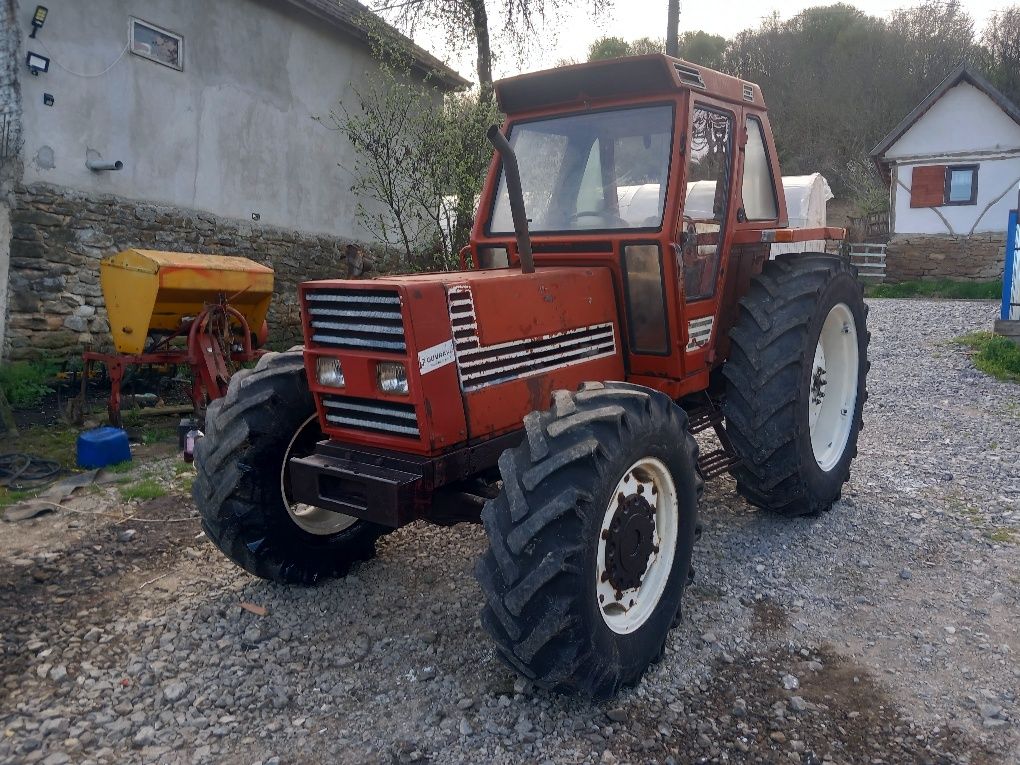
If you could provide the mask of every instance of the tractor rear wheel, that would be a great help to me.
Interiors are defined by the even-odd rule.
[[[662,655],[666,638],[678,614],[689,571],[697,521],[697,445],[689,434],[686,414],[665,395],[640,386],[618,383],[585,383],[577,393],[555,391],[551,411],[530,413],[525,419],[526,439],[519,447],[504,452],[498,461],[504,483],[500,495],[487,503],[481,515],[490,546],[476,568],[476,576],[487,600],[481,616],[484,628],[494,640],[501,659],[541,687],[605,698],[638,681],[648,665]]]
[[[318,508],[291,502],[289,478],[286,468],[290,457],[309,455],[322,436],[306,378],[301,351],[265,354],[253,370],[239,370],[231,379],[227,396],[211,402],[206,415],[206,434],[195,447],[196,478],[193,490],[205,533],[229,559],[251,573],[267,580],[290,584],[312,584],[320,580],[345,574],[353,562],[373,557],[376,539],[387,531],[386,527]]]
[[[792,254],[769,261],[739,303],[739,318],[730,333],[731,351],[722,371],[727,381],[724,409],[728,434],[743,463],[734,469],[738,491],[753,505],[786,516],[811,515],[830,508],[840,495],[855,456],[866,395],[867,353],[870,336],[866,328],[867,308],[854,268],[842,258],[820,254]]]

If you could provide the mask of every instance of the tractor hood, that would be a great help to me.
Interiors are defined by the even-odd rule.
[[[513,269],[423,274],[360,281],[333,280],[304,283],[301,290],[306,369],[324,431],[333,438],[365,446],[397,449],[429,455],[473,439],[489,437],[521,428],[520,412],[547,409],[554,389],[574,389],[584,380],[623,379],[624,373],[615,298],[608,268],[541,268],[527,275]],[[394,386],[402,373],[407,384]]]

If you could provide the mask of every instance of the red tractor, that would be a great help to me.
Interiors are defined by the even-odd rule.
[[[819,513],[837,501],[856,452],[868,367],[867,311],[854,269],[843,258],[818,252],[769,257],[772,243],[842,239],[843,229],[790,229],[769,118],[757,85],[659,54],[559,68],[504,80],[494,86],[507,123],[488,132],[495,149],[462,271],[385,277],[368,281],[324,280],[301,285],[304,348],[263,357],[255,369],[235,374],[226,397],[210,404],[194,492],[208,537],[236,564],[270,581],[305,584],[344,574],[352,562],[371,557],[378,537],[411,521],[481,521],[489,541],[475,571],[485,602],[480,616],[503,661],[540,686],[605,698],[637,680],[662,652],[690,576],[703,480],[731,472],[739,493],[756,506],[787,517]],[[712,428],[719,448],[701,455],[693,434]]]

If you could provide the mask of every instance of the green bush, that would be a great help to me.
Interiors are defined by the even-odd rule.
[[[23,362],[15,362],[0,366],[0,386],[10,404],[16,408],[28,408],[38,405],[46,395],[54,391],[49,385],[56,371],[56,367],[45,363]]]
[[[959,342],[973,348],[975,352],[972,360],[976,368],[999,379],[1015,382],[1020,382],[1020,347],[1008,338],[988,332],[976,332],[959,338]]]
[[[1002,281],[967,282],[944,279],[925,281],[910,281],[893,284],[885,284],[873,285],[866,288],[866,296],[878,298],[929,298],[998,300],[1002,294]]]

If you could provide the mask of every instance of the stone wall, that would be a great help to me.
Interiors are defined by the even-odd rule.
[[[893,236],[887,245],[886,281],[897,282],[912,280],[926,280],[943,278],[966,281],[988,281],[1002,278],[1004,266],[1005,248],[1005,232],[999,233],[976,233],[969,236],[901,234]]]
[[[282,342],[300,337],[297,284],[308,279],[346,277],[348,241],[232,221],[201,212],[130,201],[110,196],[93,196],[48,186],[17,187],[11,221],[9,306],[5,358],[17,360],[43,357],[60,358],[79,354],[85,342],[97,348],[110,348],[109,328],[99,281],[99,260],[129,247],[163,250],[245,256],[275,268],[275,292],[269,318],[271,341]]]

